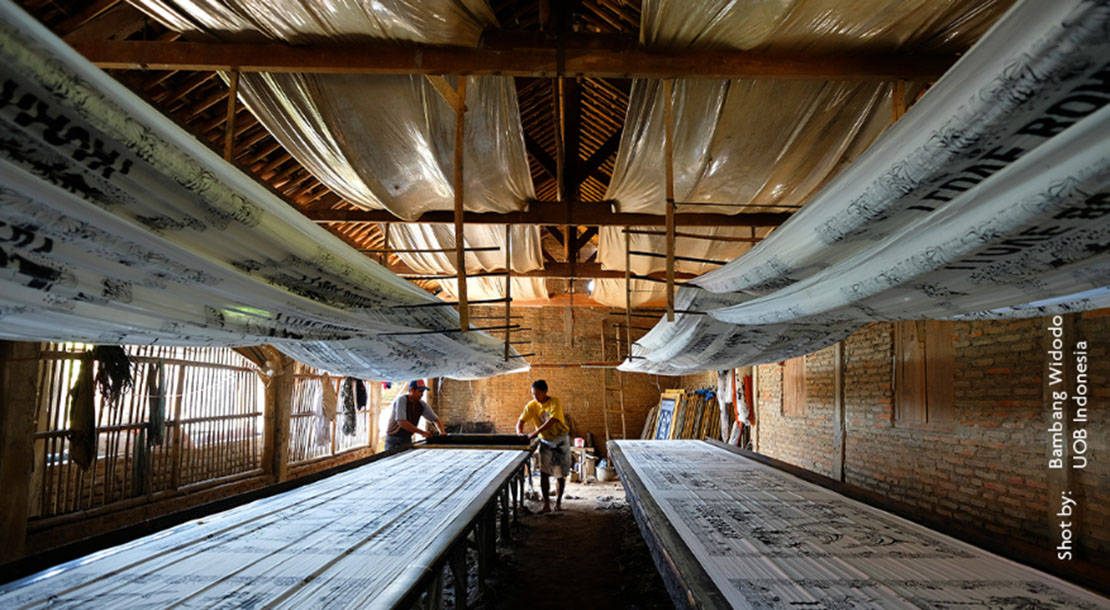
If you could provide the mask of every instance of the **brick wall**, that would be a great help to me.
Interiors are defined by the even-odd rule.
[[[1110,556],[1110,457],[1107,447],[1110,412],[1105,406],[1110,393],[1110,318],[1104,310],[1074,317],[1076,337],[1087,340],[1091,373],[1088,384],[1093,394],[1087,428],[1090,461],[1085,470],[1072,470],[1070,483],[1061,471],[1048,469],[1046,452],[1051,442],[1047,429],[1051,407],[1043,398],[1047,319],[1041,318],[1007,321],[962,321],[953,326],[955,423],[937,428],[903,426],[893,420],[893,333],[891,324],[870,324],[844,341],[845,481],[1002,536],[1014,536],[1047,549],[1055,548],[1060,536],[1053,513],[1059,510],[1058,490],[1062,486],[1079,499],[1084,512],[1075,535],[1086,560],[1105,562]],[[833,423],[832,413],[834,373],[833,347],[807,356],[807,417],[787,418],[781,415],[782,366],[772,364],[759,366],[759,452],[828,476],[832,474]]]
[[[806,401],[807,417],[786,416],[783,411],[782,383],[784,366],[778,362],[758,367],[759,412],[759,452],[825,475],[832,474],[832,445],[831,425],[833,413],[834,375],[833,347],[806,356],[805,373]]]
[[[533,380],[542,378],[548,382],[550,394],[560,398],[578,437],[591,431],[598,446],[605,444],[603,387],[617,384],[617,372],[598,368],[536,368],[529,372],[471,381],[444,380],[439,398],[439,413],[449,425],[467,422],[492,422],[496,433],[511,433],[523,407],[531,398],[530,387]],[[576,364],[602,361],[601,331],[603,322],[617,321],[617,316],[609,315],[614,309],[587,307],[575,307],[573,330],[568,333],[564,308],[550,307],[515,308],[512,314],[524,317],[513,321],[533,330],[521,334],[521,338],[530,338],[532,343],[516,346],[521,353],[536,353],[527,359],[534,364]],[[625,386],[625,415],[628,438],[639,438],[648,411],[657,404],[661,390],[680,386],[678,378],[639,374],[623,374]],[[504,311],[499,308],[474,308],[474,315],[494,315]],[[616,409],[619,394],[613,391],[611,398]],[[652,326],[654,321],[638,321],[639,326]],[[613,351],[606,354],[607,360],[616,360]],[[607,342],[613,337],[611,330]]]

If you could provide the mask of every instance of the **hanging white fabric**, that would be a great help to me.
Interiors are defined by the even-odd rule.
[[[681,205],[677,211],[722,213],[790,211],[802,205],[865,150],[891,124],[891,83],[805,80],[680,80],[675,81],[672,102],[674,121],[673,163],[675,200],[684,204],[715,203],[728,206]],[[869,2],[779,2],[712,0],[695,5],[671,0],[647,0],[642,7],[641,42],[651,49],[715,48],[808,53],[962,51],[1002,12],[1009,2],[989,0],[950,5],[925,0]],[[659,80],[635,80],[617,159],[606,197],[616,201],[620,212],[664,213],[663,107]],[[748,250],[728,242],[696,242],[678,239],[675,247],[680,256],[733,260]],[[598,258],[605,269],[624,269],[624,243],[618,229],[601,230]],[[635,249],[662,252],[666,244],[662,237],[637,236]],[[675,269],[699,273],[713,269],[679,261]],[[633,260],[633,264],[662,270],[662,258],[650,262]],[[704,232],[726,236],[741,235],[734,227]],[[912,98],[920,89],[920,84],[908,83],[906,94]],[[697,253],[711,247],[712,257]]]
[[[228,346],[268,343],[317,368],[370,378],[408,378],[439,375],[467,378],[525,369],[523,359],[503,360],[503,344],[481,333],[458,333],[458,315],[448,307],[426,306],[436,300],[358,253],[283,203],[86,60],[15,6],[3,3],[0,7],[0,130],[6,135],[0,154],[0,331],[3,339]],[[445,334],[390,335],[431,331]]]
[[[248,108],[295,159],[345,201],[365,209],[385,209],[402,219],[412,220],[429,211],[453,209],[455,111],[423,75],[392,76],[242,73],[239,92]],[[496,27],[496,19],[484,0],[436,0],[418,3],[394,1],[317,7],[309,3],[238,0],[177,5],[157,0],[134,0],[137,7],[190,40],[255,41],[274,40],[297,44],[335,45],[366,40],[407,42],[475,47],[483,29]],[[514,81],[508,77],[470,77],[465,102],[467,107],[464,143],[464,208],[473,212],[507,212],[523,210],[535,197],[525,149]],[[390,240],[397,248],[432,249],[454,246],[454,226],[438,224],[431,228],[394,223]],[[514,228],[513,266],[518,272],[542,268],[539,227]],[[398,253],[403,263],[428,274],[451,273],[455,268],[454,254]],[[505,237],[490,226],[469,225],[464,240],[472,245],[501,245]],[[503,258],[470,253],[466,255],[469,273],[503,268]]]
[[[1032,316],[1109,306],[1110,263],[1105,245],[1110,237],[1110,162],[1104,144],[1110,136],[1110,41],[1104,35],[1110,21],[1107,7],[1080,2],[1024,3],[1015,8],[881,140],[802,211],[743,258],[692,282],[721,295],[689,287],[678,292],[680,308],[708,312],[709,316],[681,316],[672,324],[662,323],[637,344],[626,370],[683,372],[780,360],[828,346],[868,321],[925,318]]]

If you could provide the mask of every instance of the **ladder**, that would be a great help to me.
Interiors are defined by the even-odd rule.
[[[624,384],[624,375],[620,370],[606,366],[603,370],[604,379],[603,402],[603,408],[606,438],[606,443],[611,440],[627,439],[625,411]],[[621,332],[622,327],[618,324],[603,319],[601,336],[602,350],[602,361],[608,363],[610,352],[616,361],[622,361],[627,355],[622,349]],[[622,345],[628,346],[627,334],[631,329],[624,328],[626,341]],[[613,336],[610,340],[608,336],[610,331],[608,327],[612,328]],[[616,429],[619,418],[619,431]]]

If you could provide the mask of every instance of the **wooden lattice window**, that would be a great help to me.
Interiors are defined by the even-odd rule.
[[[954,420],[954,404],[953,381],[954,363],[953,322],[928,320],[899,322],[895,324],[895,423],[913,426],[949,426]]]
[[[806,380],[805,376],[806,362],[806,356],[801,356],[786,361],[783,370],[783,391],[782,398],[783,415],[791,417],[807,417],[806,394]]]

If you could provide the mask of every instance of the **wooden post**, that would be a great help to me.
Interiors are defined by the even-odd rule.
[[[845,481],[845,434],[846,430],[844,396],[844,366],[843,341],[835,343],[833,356],[834,360],[833,435],[832,478],[841,481]]]
[[[456,610],[463,610],[467,607],[468,595],[468,584],[466,563],[467,551],[465,535],[462,540],[454,546],[450,554],[449,561],[450,568],[452,572],[454,582],[455,602],[455,606]]]
[[[181,474],[184,450],[183,443],[184,427],[182,423],[182,410],[183,398],[186,391],[185,384],[185,373],[188,365],[180,364],[178,370],[173,420],[174,426],[170,449],[172,462],[171,467],[171,489],[177,490],[181,485]]]
[[[631,256],[630,251],[631,227],[625,227],[625,284],[626,288],[625,309],[626,335],[627,343],[626,355],[631,359],[631,341],[630,337],[631,325],[631,277],[630,264]]]
[[[235,121],[237,96],[240,74],[239,70],[236,69],[231,72],[230,81],[230,89],[228,99],[227,119],[225,126],[225,145],[224,156],[226,161],[231,161],[233,157],[233,147],[235,128]]]
[[[454,213],[455,241],[460,327],[463,331],[469,328],[469,309],[467,301],[467,291],[464,225],[464,144],[467,76],[459,76],[457,92],[454,162]]]
[[[505,300],[505,318],[504,322],[505,330],[504,359],[507,363],[509,359],[511,347],[511,283],[512,279],[511,256],[511,224],[505,224],[505,236],[504,240],[505,254],[506,281],[504,294]]]
[[[39,356],[41,350],[38,343],[2,341],[0,345],[0,436],[0,505],[0,564],[20,558],[25,554],[34,451],[35,414],[38,401],[37,379],[40,365]]]
[[[753,450],[758,453],[760,449],[760,439],[759,435],[760,415],[758,410],[759,400],[759,386],[758,373],[759,365],[754,365],[751,367],[752,387],[752,404],[750,405],[751,413],[751,425],[752,429],[751,433]]]
[[[266,386],[264,420],[264,441],[262,457],[262,469],[272,477],[273,482],[281,482],[287,478],[288,470],[288,447],[294,378],[295,362],[275,349],[267,346],[267,364],[271,372],[270,382]]]
[[[675,241],[675,207],[673,161],[673,127],[672,104],[671,100],[673,87],[673,81],[667,78],[663,83],[663,102],[665,131],[664,146],[666,217],[666,316],[667,322],[674,321]]]
[[[368,443],[372,453],[377,453],[379,449],[378,445],[380,436],[378,428],[378,424],[380,416],[382,387],[380,381],[370,381],[369,402],[370,409],[368,427]]]

